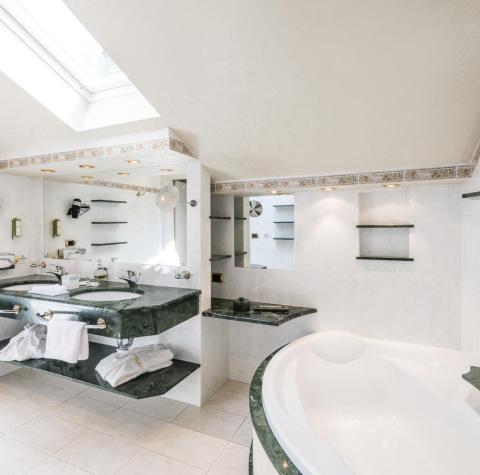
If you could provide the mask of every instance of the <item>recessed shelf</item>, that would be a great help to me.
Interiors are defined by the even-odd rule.
[[[387,225],[369,224],[358,224],[360,225],[356,225],[356,228],[362,229],[373,228],[393,228],[391,229],[398,228],[412,228],[415,226],[412,224],[391,224]]]
[[[99,199],[95,199],[90,201],[93,203],[109,203],[126,204],[127,202],[128,201],[116,200],[109,200]]]
[[[128,222],[126,221],[92,221],[91,224],[99,225],[108,224],[128,224]]]
[[[475,199],[480,199],[480,191],[478,191],[476,192],[466,193],[462,194],[462,198]]]
[[[376,260],[397,261],[414,261],[414,258],[406,257],[398,257],[378,256],[357,256],[356,259],[359,260]]]
[[[216,261],[231,258],[232,256],[233,255],[223,254],[212,254],[210,261]]]
[[[277,208],[290,207],[294,207],[294,204],[284,204],[282,205],[273,205],[273,207]]]
[[[295,239],[292,237],[273,237],[274,240],[283,240],[292,241]]]
[[[247,251],[235,251],[235,256],[239,256],[246,255],[247,253]]]
[[[95,368],[100,361],[109,355],[116,352],[116,347],[97,343],[89,342],[89,359],[72,364],[56,360],[44,359],[32,359],[24,361],[12,361],[11,363],[19,366],[26,367],[46,372],[57,376],[76,381],[101,389],[136,399],[140,399],[162,395],[171,389],[201,366],[196,363],[174,359],[170,367],[144,374],[135,379],[114,388],[106,382],[95,372]],[[0,344],[0,349],[4,348],[10,340],[2,340]]]
[[[97,247],[101,246],[105,246],[120,245],[128,244],[128,242],[109,242],[107,243],[92,243],[91,246]]]
[[[231,220],[231,217],[221,216],[209,216],[209,219],[214,220]]]
[[[245,217],[235,217],[234,220],[247,220],[247,218]]]
[[[273,221],[273,223],[278,224],[294,224],[294,221]]]

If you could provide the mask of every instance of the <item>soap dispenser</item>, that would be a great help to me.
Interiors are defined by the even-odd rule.
[[[102,262],[100,258],[97,261],[97,268],[94,273],[93,275],[96,281],[102,281],[107,279],[108,275],[109,275],[108,270],[106,267],[102,266]]]

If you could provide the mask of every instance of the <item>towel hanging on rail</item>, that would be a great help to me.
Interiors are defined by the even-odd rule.
[[[11,338],[9,343],[0,352],[0,361],[20,361],[43,358],[45,353],[45,326],[40,324],[27,324],[21,332],[12,338]]]

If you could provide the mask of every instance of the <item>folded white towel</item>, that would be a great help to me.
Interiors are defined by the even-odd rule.
[[[28,291],[29,293],[43,295],[52,296],[56,296],[66,294],[68,294],[68,291],[65,286],[57,284],[59,285],[39,285],[33,286],[31,290]]]
[[[136,378],[141,375],[147,372],[151,372],[168,367],[172,364],[173,354],[171,350],[161,345],[146,345],[148,346],[139,347],[124,351],[118,351],[108,356],[99,362],[95,369],[104,380],[106,380],[113,388]]]
[[[61,360],[70,363],[76,363],[80,360],[88,360],[89,354],[88,333],[85,322],[81,322],[65,320],[58,316],[54,316],[48,325],[45,358]]]
[[[45,351],[45,326],[37,324],[28,324],[22,331],[11,339],[7,346],[0,351],[0,361],[20,361],[43,358]]]

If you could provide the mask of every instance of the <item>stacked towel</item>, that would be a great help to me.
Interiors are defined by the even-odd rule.
[[[22,331],[11,339],[7,346],[0,351],[0,361],[22,361],[32,359],[43,358],[45,351],[45,342],[44,338],[45,334],[45,328],[43,325],[35,324],[27,324],[23,331]]]
[[[170,366],[174,355],[171,350],[160,344],[156,344],[135,348],[125,351],[119,350],[100,361],[96,367],[96,370],[102,378],[109,383],[112,387],[116,387],[136,378],[144,373],[151,372]]]
[[[61,285],[37,285],[32,287],[32,289],[28,291],[29,293],[50,296],[56,296],[66,294],[68,294],[68,291],[65,286]]]
[[[76,363],[80,360],[87,360],[89,355],[88,331],[84,322],[71,321],[62,319],[60,316],[54,316],[48,325],[48,329],[46,345],[45,358],[60,360],[70,363]]]

